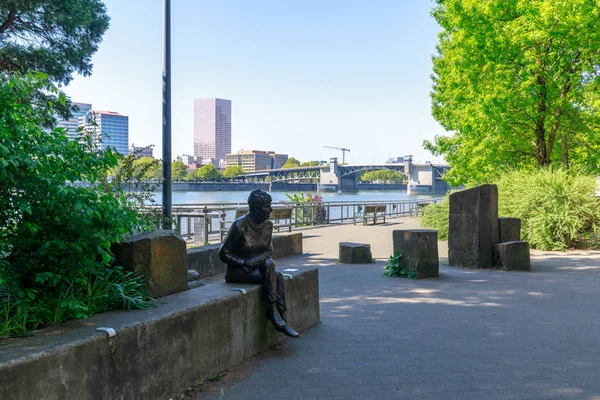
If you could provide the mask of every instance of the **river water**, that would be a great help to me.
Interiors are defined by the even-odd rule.
[[[340,201],[348,202],[369,201],[389,201],[412,200],[422,199],[443,196],[440,194],[409,194],[403,189],[398,191],[362,191],[355,193],[322,193],[321,196],[325,202]],[[216,191],[212,192],[200,191],[177,191],[172,193],[172,204],[176,205],[195,204],[228,203],[246,203],[249,192],[241,191]],[[273,199],[273,202],[285,201],[289,200],[286,196],[286,192],[281,192],[274,191],[269,192]],[[161,192],[156,192],[154,198],[157,204],[162,204],[162,196]]]

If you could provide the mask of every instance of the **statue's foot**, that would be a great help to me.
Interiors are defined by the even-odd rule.
[[[267,319],[271,321],[275,327],[276,329],[281,331],[286,325],[286,323],[280,315],[275,305],[268,307],[266,315]]]
[[[277,328],[276,326],[276,330],[283,333],[288,336],[294,338],[299,338],[299,334],[288,324],[285,324],[285,326],[281,328]]]

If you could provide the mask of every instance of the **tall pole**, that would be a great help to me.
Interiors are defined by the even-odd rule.
[[[163,212],[163,229],[172,229],[172,182],[171,159],[171,56],[170,23],[170,0],[164,0],[164,60],[162,82],[162,147],[163,151],[162,158],[163,182],[162,198]]]

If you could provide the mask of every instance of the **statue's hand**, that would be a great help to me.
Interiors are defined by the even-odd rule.
[[[256,268],[253,261],[255,260],[251,259],[247,259],[245,260],[244,261],[243,270],[245,274],[251,274]]]

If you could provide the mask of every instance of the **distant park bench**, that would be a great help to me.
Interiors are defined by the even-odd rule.
[[[373,224],[377,224],[377,217],[382,215],[383,219],[383,223],[385,223],[386,213],[386,207],[385,203],[380,205],[366,205],[362,211],[363,212],[356,213],[354,217],[354,224],[355,226],[358,218],[358,220],[362,219],[363,226],[367,224],[369,217],[373,217]]]
[[[270,215],[269,219],[274,222],[273,227],[279,232],[282,227],[287,227],[290,233],[292,229],[292,218],[293,208],[274,208]],[[228,224],[229,227],[233,221],[223,221],[221,228],[221,242],[229,229],[230,228],[223,225]],[[234,221],[248,213],[248,209],[236,209]]]

